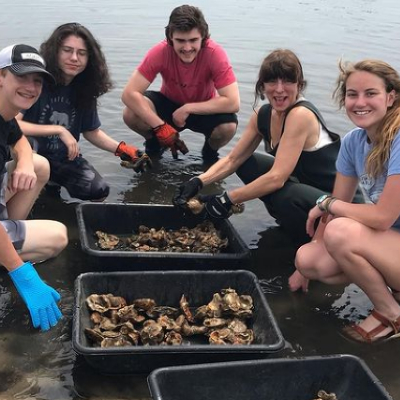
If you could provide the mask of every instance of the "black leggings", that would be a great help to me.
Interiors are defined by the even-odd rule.
[[[110,190],[109,186],[98,172],[86,159],[81,156],[79,156],[71,161],[67,160],[59,161],[53,160],[49,160],[51,173],[50,174],[50,180],[59,185],[65,187],[71,197],[77,198],[83,200],[97,201],[102,200],[108,196]]]
[[[277,223],[285,230],[292,240],[295,246],[298,247],[310,241],[311,239],[306,232],[306,222],[310,209],[314,207],[317,199],[326,192],[317,188],[301,183],[294,177],[290,177],[281,189],[260,198],[264,203],[271,216],[275,218]],[[274,162],[274,157],[268,154],[255,153],[244,162],[236,172],[239,178],[246,184],[252,182],[271,169]]]

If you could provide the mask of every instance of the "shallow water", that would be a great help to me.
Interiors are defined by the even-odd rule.
[[[367,57],[384,59],[400,70],[400,8],[394,0],[356,0],[352,1],[298,0],[283,2],[272,0],[267,4],[260,0],[222,0],[218,2],[203,0],[196,3],[204,12],[213,38],[224,46],[233,64],[239,81],[242,104],[239,116],[239,129],[236,138],[221,151],[222,155],[232,148],[252,111],[253,87],[260,62],[267,53],[277,47],[287,47],[295,51],[302,61],[308,85],[306,96],[320,108],[332,129],[342,134],[352,127],[342,112],[338,112],[331,99],[337,72],[337,62],[340,57],[352,61]],[[86,398],[95,400],[106,399],[145,399],[149,397],[145,376],[113,377],[102,376],[74,354],[71,345],[73,286],[76,276],[91,269],[87,256],[81,251],[75,215],[75,204],[62,193],[64,200],[42,196],[35,207],[34,217],[59,219],[68,225],[70,240],[68,247],[60,256],[37,267],[42,277],[61,292],[64,319],[50,332],[40,334],[31,328],[28,316],[7,275],[0,272],[0,399],[38,399],[53,400]],[[252,251],[252,263],[248,266],[260,279],[271,307],[286,341],[285,350],[273,356],[292,357],[345,353],[355,354],[363,359],[395,399],[400,397],[400,382],[398,378],[400,341],[393,341],[375,347],[352,344],[339,335],[339,329],[343,323],[367,314],[370,303],[356,287],[330,287],[317,283],[312,284],[309,294],[291,293],[287,291],[287,278],[293,270],[293,249],[259,201],[250,201],[244,214],[232,217],[231,221]],[[180,3],[173,1],[138,0],[134,2],[122,1],[36,1],[29,7],[20,0],[4,5],[0,17],[0,48],[12,43],[24,42],[37,46],[61,23],[76,21],[86,25],[100,41],[107,57],[115,85],[114,90],[101,99],[100,114],[104,130],[116,138],[141,146],[141,140],[126,129],[121,119],[122,106],[120,99],[122,89],[131,73],[149,47],[163,38],[163,30],[171,10]],[[107,202],[169,203],[176,185],[204,168],[200,155],[203,136],[184,131],[183,136],[191,151],[177,162],[166,156],[156,162],[153,170],[141,176],[120,168],[117,160],[82,141],[82,152],[111,183],[111,192]],[[208,193],[240,185],[236,177],[231,177],[208,188]]]

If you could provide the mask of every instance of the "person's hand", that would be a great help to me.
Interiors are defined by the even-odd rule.
[[[152,166],[151,160],[147,154],[139,150],[133,145],[128,145],[123,141],[121,141],[118,146],[115,152],[116,156],[120,157],[121,161],[121,165],[128,168],[133,168],[135,172],[144,172],[148,166],[150,169]]]
[[[33,325],[35,328],[39,327],[44,331],[48,330],[52,327],[55,326],[62,315],[57,305],[57,303],[60,299],[58,292],[43,282],[30,262],[25,262],[23,265],[12,271],[9,274],[18,292],[26,304],[30,313]]]
[[[227,192],[222,193],[224,194],[218,195],[199,195],[199,200],[205,203],[205,208],[207,212],[211,217],[219,219],[224,219],[229,218],[232,214],[232,208],[233,204],[229,197]]]
[[[161,147],[166,148],[170,148],[174,159],[178,158],[178,151],[182,152],[182,154],[186,154],[189,150],[183,140],[180,139],[179,134],[175,128],[174,129],[170,124],[165,123],[153,129],[153,131]]]
[[[182,128],[186,125],[186,121],[190,114],[190,113],[186,111],[187,105],[183,105],[183,106],[177,109],[172,115],[172,119],[175,125]]]
[[[34,170],[33,162],[28,162],[18,161],[15,168],[11,174],[10,174],[8,179],[7,186],[10,192],[15,193],[20,191],[29,190],[33,189],[36,184],[37,180],[37,176]]]
[[[306,278],[297,270],[289,277],[288,284],[290,291],[294,292],[299,290],[300,288],[304,293],[308,292],[309,279]]]
[[[318,206],[315,206],[309,211],[308,218],[306,222],[306,230],[307,234],[311,237],[313,237],[315,233],[316,220],[321,217],[323,217],[321,221],[326,222],[326,218],[327,216],[326,212],[322,211]]]
[[[64,144],[67,148],[68,154],[68,160],[72,161],[73,160],[77,157],[79,156],[80,150],[79,145],[77,141],[73,135],[63,126],[62,127],[61,125],[57,127],[60,129],[59,136],[60,139]]]
[[[197,195],[200,190],[202,189],[203,185],[202,181],[197,177],[193,177],[188,181],[179,186],[179,187],[176,191],[172,200],[173,204],[182,208],[186,208],[187,201]]]

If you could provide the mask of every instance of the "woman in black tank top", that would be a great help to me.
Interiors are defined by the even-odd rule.
[[[308,212],[315,204],[316,199],[325,193],[332,192],[335,174],[335,163],[340,145],[340,139],[338,135],[328,130],[321,115],[315,106],[303,99],[302,93],[306,85],[301,64],[298,58],[291,50],[277,49],[268,55],[262,63],[255,89],[255,100],[266,98],[269,103],[254,111],[239,141],[229,154],[210,167],[208,171],[182,185],[178,190],[173,200],[174,204],[185,207],[186,201],[197,194],[203,186],[222,179],[236,172],[245,185],[228,191],[220,195],[206,196],[206,209],[212,217],[226,218],[231,215],[231,205],[258,198],[263,201],[268,211],[291,237],[294,245],[297,247],[309,241],[305,228]],[[305,151],[314,147],[319,143],[321,128],[325,130],[330,139],[326,145],[313,151]],[[256,152],[262,141],[267,152],[263,154]]]

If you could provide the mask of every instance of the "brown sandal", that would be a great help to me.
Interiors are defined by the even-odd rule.
[[[394,320],[390,320],[381,314],[374,310],[371,313],[372,316],[380,322],[380,325],[368,332],[357,324],[353,324],[346,327],[342,330],[343,334],[348,338],[358,342],[369,343],[373,343],[380,342],[395,338],[400,337],[400,316]],[[393,329],[387,335],[381,336],[376,336],[388,327],[390,327]]]

